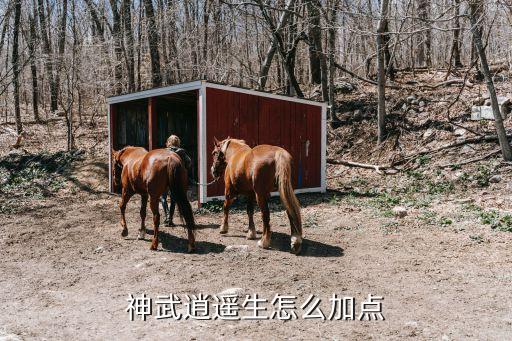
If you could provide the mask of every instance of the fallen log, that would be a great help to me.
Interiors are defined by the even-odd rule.
[[[435,149],[418,152],[404,157],[392,163],[390,167],[394,167],[405,163],[420,156],[424,155],[437,153],[445,150],[462,146],[466,144],[474,143],[489,142],[497,141],[498,139],[497,135],[487,135],[478,137],[465,139],[461,141],[440,147]],[[512,135],[507,135],[507,138],[511,138]]]
[[[464,79],[451,79],[432,85],[424,84],[420,85],[420,87],[427,88],[433,90],[439,88],[439,87],[448,86],[455,84],[463,84],[467,87],[472,88],[473,84],[468,81]]]
[[[446,164],[437,166],[437,167],[442,168],[457,167],[468,164],[484,160],[492,156],[501,152],[501,148],[493,151],[482,156],[466,160],[461,162]]]
[[[378,174],[385,175],[390,174],[395,174],[399,172],[399,170],[391,166],[381,165],[375,165],[355,162],[344,160],[338,160],[329,158],[328,160],[327,158],[327,163],[331,164],[342,165],[349,167],[354,167],[367,169],[371,169],[375,170]]]

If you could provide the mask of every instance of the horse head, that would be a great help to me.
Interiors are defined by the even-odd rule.
[[[113,182],[115,187],[121,186],[120,185],[121,181],[121,177],[123,166],[121,159],[121,155],[125,148],[122,149],[117,151],[116,152],[113,148],[112,150],[112,154],[113,172]]]
[[[230,138],[224,139],[226,140],[219,141],[214,137],[214,148],[212,152],[213,160],[211,169],[211,173],[214,179],[218,179],[223,174],[225,170],[227,165],[226,156],[226,151],[228,147],[230,142]]]

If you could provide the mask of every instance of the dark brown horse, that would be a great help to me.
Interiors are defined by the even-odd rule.
[[[122,185],[122,195],[120,204],[121,216],[122,236],[128,236],[128,231],[125,216],[127,203],[134,194],[140,194],[142,199],[140,212],[141,222],[138,238],[144,240],[146,211],[148,199],[153,216],[154,231],[150,250],[156,250],[158,246],[158,238],[160,218],[159,209],[159,200],[163,193],[169,189],[172,197],[176,200],[180,214],[185,219],[188,235],[188,251],[193,252],[195,240],[194,234],[195,224],[192,209],[186,195],[188,181],[187,172],[179,156],[175,153],[165,149],[159,149],[148,152],[143,147],[133,147],[129,146],[117,151],[113,151],[114,167],[114,186]]]
[[[247,210],[249,218],[249,230],[247,234],[247,239],[256,239],[256,233],[253,219],[255,199],[262,213],[263,221],[263,235],[258,245],[263,248],[268,248],[270,244],[271,233],[270,226],[270,212],[268,206],[268,202],[271,192],[277,187],[279,191],[281,200],[286,210],[291,225],[291,251],[296,254],[300,251],[303,235],[302,231],[300,207],[291,183],[291,176],[292,156],[284,149],[276,146],[266,145],[261,145],[251,148],[242,140],[228,138],[220,142],[215,139],[215,145],[213,153],[213,163],[211,171],[214,179],[224,175],[225,187],[224,218],[220,233],[228,233],[228,219],[229,207],[238,195],[246,195],[248,199]]]

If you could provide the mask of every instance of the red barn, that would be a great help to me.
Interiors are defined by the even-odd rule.
[[[281,146],[290,152],[294,159],[293,176],[294,185],[297,193],[312,192],[326,192],[326,104],[313,101],[202,81],[195,81],[165,87],[152,89],[108,98],[109,110],[108,118],[110,149],[110,167],[112,168],[111,149],[117,150],[127,145],[142,146],[149,150],[164,147],[167,137],[173,133],[181,137],[182,145],[189,153],[193,161],[195,178],[202,184],[213,180],[209,170],[211,166],[214,137],[220,140],[228,136],[243,139],[251,146],[262,144],[269,144]],[[198,203],[204,203],[215,198],[222,199],[224,184],[219,182],[207,187],[198,185]],[[112,169],[110,169],[110,184],[112,189]]]

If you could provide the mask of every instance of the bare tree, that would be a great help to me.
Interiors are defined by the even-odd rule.
[[[479,15],[479,7],[484,6],[484,1],[478,0],[469,0],[470,17],[471,27],[475,48],[481,63],[481,69],[486,81],[494,116],[496,129],[503,157],[507,161],[512,161],[512,153],[505,130],[496,93],[487,58],[481,35],[480,22],[481,18]]]
[[[41,120],[39,114],[39,98],[38,77],[36,61],[36,44],[38,43],[37,38],[37,30],[35,16],[29,13],[28,18],[29,29],[23,31],[27,46],[29,54],[30,64],[31,77],[32,81],[32,107],[34,119],[35,122],[40,122]]]
[[[21,118],[20,109],[20,91],[19,76],[20,72],[19,57],[19,37],[21,17],[21,0],[14,0],[14,13],[13,36],[12,58],[11,60],[13,72],[14,102],[16,129],[19,136],[22,133],[23,129]]]
[[[55,78],[54,74],[53,61],[53,54],[49,35],[50,33],[47,22],[48,20],[46,14],[44,2],[43,0],[38,0],[38,13],[40,24],[40,33],[42,40],[42,49],[44,54],[45,60],[46,71],[49,84],[50,88],[50,108],[52,112],[56,111],[58,107],[58,87]]]
[[[377,31],[377,52],[378,86],[378,143],[382,143],[384,141],[386,132],[386,100],[385,96],[386,80],[385,48],[388,22],[389,0],[381,0],[380,12],[380,16]]]
[[[149,50],[151,59],[151,67],[152,83],[155,87],[161,85],[162,81],[160,66],[159,39],[158,33],[156,29],[156,25],[153,5],[152,0],[143,0],[145,8],[147,21],[147,33],[149,46]]]

